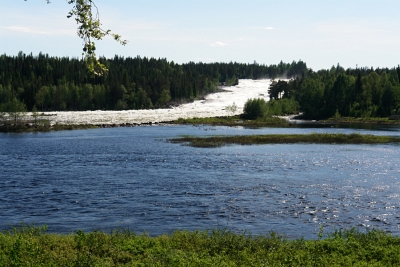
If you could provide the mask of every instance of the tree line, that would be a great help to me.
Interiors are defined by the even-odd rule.
[[[308,71],[306,64],[302,61],[269,65],[234,63],[193,63],[179,64],[163,59],[148,58],[144,57],[127,58],[116,56],[112,59],[100,58],[101,63],[107,67],[109,74],[102,76],[89,75],[84,61],[76,58],[61,57],[52,57],[41,53],[37,56],[27,55],[21,52],[16,56],[0,55],[0,110],[7,111],[16,107],[30,111],[34,109],[40,111],[62,111],[107,110],[144,109],[163,107],[167,104],[185,102],[215,91],[218,85],[223,84],[232,85],[237,84],[238,79],[246,79],[273,78],[282,76],[290,78],[303,75]]]
[[[302,110],[306,118],[319,119],[337,116],[366,117],[384,117],[399,113],[400,108],[400,67],[392,68],[367,68],[345,69],[338,64],[330,69],[315,71],[309,69],[304,61],[268,65],[236,63],[193,63],[179,64],[163,59],[141,57],[127,58],[116,56],[110,59],[100,58],[100,61],[108,68],[108,75],[100,76],[88,75],[84,60],[65,57],[52,57],[42,54],[36,56],[20,53],[16,56],[0,55],[0,112],[34,111],[67,111],[145,109],[163,107],[170,104],[186,102],[216,91],[218,84],[237,85],[238,79],[285,78],[285,80],[274,80],[267,93],[272,100],[269,104],[270,113]]]
[[[309,70],[303,76],[292,79],[288,81],[282,80],[274,81],[268,92],[271,99],[281,101],[280,99],[291,99],[297,101],[295,103],[304,112],[304,116],[309,119],[320,119],[338,116],[351,117],[385,117],[399,113],[400,109],[400,67],[375,69],[366,67],[346,70],[338,64],[330,69],[315,71]]]

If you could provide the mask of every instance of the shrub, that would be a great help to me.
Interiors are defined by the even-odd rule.
[[[226,106],[225,109],[229,115],[230,116],[234,116],[235,112],[236,114],[237,108],[237,106],[234,101],[232,105],[230,105]]]
[[[271,99],[267,104],[268,108],[268,115],[278,115],[295,114],[299,112],[300,107],[298,102],[292,98],[288,99],[289,98],[281,98],[283,99],[275,100]]]
[[[257,98],[259,99],[248,99],[244,107],[244,114],[245,118],[249,119],[253,119],[260,118],[265,116],[268,110],[267,102],[263,99]]]
[[[3,122],[4,120],[4,113],[7,113],[10,123],[14,124],[14,127],[21,124],[23,118],[26,114],[26,106],[25,104],[14,97],[10,102],[4,103],[0,105],[0,110],[2,113],[1,118],[2,116]]]

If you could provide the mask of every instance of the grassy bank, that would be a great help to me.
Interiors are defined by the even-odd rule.
[[[242,118],[242,117],[238,115],[236,116],[213,117],[205,118],[199,118],[183,119],[181,118],[173,122],[175,124],[182,124],[199,125],[203,124],[217,126],[239,126],[252,127],[275,126],[287,126],[290,124],[284,119],[273,117],[269,117],[259,118],[252,120],[247,120]]]
[[[326,120],[322,120],[319,122],[332,123],[342,123],[361,124],[391,124],[396,125],[400,124],[400,120],[392,120],[386,117],[384,118],[366,118],[346,117],[333,117]]]
[[[50,125],[51,124],[43,125],[33,125],[29,124],[23,125],[25,124],[14,126],[16,125],[9,125],[5,124],[5,125],[0,126],[0,132],[14,133],[35,132],[59,131],[66,130],[72,130],[87,129],[98,128],[98,126],[89,124],[71,125],[58,124]]]
[[[195,147],[218,147],[231,144],[249,145],[262,144],[282,144],[305,143],[328,144],[373,144],[396,143],[400,143],[400,137],[365,135],[355,133],[353,134],[331,134],[325,133],[321,134],[315,133],[310,134],[282,134],[260,135],[227,136],[196,137],[189,136],[172,139],[170,141],[174,143],[179,143],[188,144]]]
[[[225,117],[194,118],[190,119],[179,119],[175,121],[166,123],[173,124],[181,124],[198,125],[202,124],[218,126],[239,126],[252,127],[275,126],[279,126],[284,127],[290,124],[284,119],[272,117],[262,118],[254,120],[244,120],[239,116],[227,116]],[[108,124],[97,125],[91,124],[58,124],[50,125],[50,121],[46,120],[41,120],[39,124],[32,121],[24,121],[23,123],[15,124],[7,122],[0,123],[0,132],[13,132],[17,133],[28,132],[38,132],[55,131],[66,130],[89,129],[103,127],[113,127],[134,126],[138,125],[129,123],[108,125]],[[145,122],[139,125],[148,125]]]
[[[139,235],[126,231],[115,231],[109,234],[98,232],[85,233],[81,231],[73,234],[64,235],[45,233],[44,228],[24,227],[11,232],[0,234],[0,266],[175,266],[322,266],[400,266],[400,238],[392,236],[381,231],[372,230],[366,233],[362,233],[355,229],[337,231],[324,237],[320,236],[314,240],[307,240],[301,239],[289,240],[273,233],[263,236],[254,236],[242,234],[237,234],[224,230],[202,231],[177,231],[172,234],[153,237],[143,234]]]

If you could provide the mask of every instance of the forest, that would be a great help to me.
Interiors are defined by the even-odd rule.
[[[316,72],[309,70],[304,76],[295,78],[288,81],[279,80],[274,81],[268,92],[271,99],[282,101],[286,99],[295,100],[291,102],[297,103],[306,118],[311,119],[322,119],[341,116],[346,117],[364,118],[379,117],[386,117],[397,114],[400,109],[400,67],[390,69],[386,68],[379,69],[367,68],[345,69],[338,65],[328,70],[321,70]]]
[[[315,119],[328,118],[334,116],[371,117],[383,117],[395,114],[400,108],[400,67],[389,69],[358,68],[345,70],[339,64],[328,70],[313,71],[301,60],[290,63],[280,63],[271,65],[235,63],[193,63],[179,64],[163,59],[141,57],[127,58],[116,56],[111,59],[99,58],[109,71],[106,75],[93,77],[88,75],[84,60],[65,57],[52,57],[46,54],[32,55],[21,52],[16,56],[8,56],[4,54],[0,56],[0,112],[18,111],[72,111],[141,109],[158,108],[190,101],[206,94],[215,92],[218,85],[236,85],[239,79],[258,79],[265,78],[276,79],[268,91],[272,102],[285,101],[296,104],[296,108],[304,112],[306,118]]]
[[[286,73],[292,76],[299,75],[307,69],[303,61],[268,66],[255,64],[225,63],[214,63],[210,64],[200,63],[175,64],[173,61],[169,62],[165,59],[143,58],[125,58],[116,56],[112,59],[99,58],[108,70],[108,75],[93,78],[88,74],[84,61],[77,59],[50,57],[41,53],[37,56],[27,55],[21,52],[13,57],[4,55],[0,56],[0,103],[5,108],[16,100],[26,106],[27,111],[35,107],[40,111],[114,110],[159,108],[168,103],[175,103],[186,102],[215,91],[217,86],[221,84],[233,85],[237,83],[238,79],[247,78],[257,79],[265,77],[277,77]]]

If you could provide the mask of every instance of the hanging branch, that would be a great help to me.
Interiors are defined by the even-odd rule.
[[[97,58],[95,52],[96,48],[94,40],[100,40],[107,36],[112,36],[114,40],[118,42],[123,45],[127,44],[127,40],[122,40],[120,35],[113,33],[109,30],[102,30],[100,21],[98,9],[92,0],[68,0],[68,4],[73,4],[73,9],[69,12],[67,17],[70,18],[74,16],[76,21],[78,25],[77,33],[79,37],[83,40],[83,52],[82,54],[86,63],[88,71],[94,76],[95,75],[101,76],[107,73],[107,69],[105,65],[101,63]]]
[[[122,45],[127,45],[127,40],[122,40],[120,35],[113,33],[109,30],[102,30],[100,21],[98,9],[92,0],[67,0],[69,4],[73,4],[73,8],[68,14],[68,18],[75,16],[75,19],[78,25],[77,34],[83,41],[83,51],[82,55],[86,63],[89,73],[93,76],[101,76],[107,73],[107,67],[98,60],[95,52],[96,48],[95,44],[93,40],[102,40],[106,36],[110,36]],[[49,4],[51,0],[44,0]],[[93,9],[95,9],[95,15],[93,15]]]

